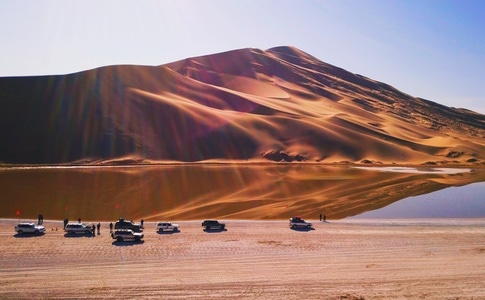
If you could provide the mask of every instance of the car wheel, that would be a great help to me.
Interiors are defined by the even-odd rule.
[[[22,230],[18,230],[18,234],[23,234],[23,231]]]
[[[178,231],[178,228],[176,226],[173,231],[176,232]]]
[[[123,240],[123,238],[121,237],[117,237],[117,242],[122,242]]]

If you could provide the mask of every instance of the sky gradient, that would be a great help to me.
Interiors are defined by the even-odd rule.
[[[263,49],[285,45],[292,45],[326,62],[391,85],[406,93],[452,107],[462,107],[485,114],[485,1],[479,0],[450,1],[446,0],[370,0],[366,1],[334,0],[317,1],[303,0],[264,0],[236,1],[232,0],[114,1],[50,1],[0,0],[0,38],[2,42],[0,49],[0,76],[48,75],[73,73],[102,66],[120,64],[159,65],[186,58],[248,47]]]

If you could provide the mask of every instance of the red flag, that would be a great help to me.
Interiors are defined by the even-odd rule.
[[[20,215],[20,210],[17,210],[16,213],[16,215]]]

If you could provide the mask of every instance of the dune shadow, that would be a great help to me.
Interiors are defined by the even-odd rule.
[[[13,235],[16,238],[26,238],[37,237],[45,235],[45,233],[23,233],[21,234],[17,233]]]
[[[117,241],[116,240],[112,242],[112,245],[120,247],[131,246],[137,245],[140,244],[144,244],[144,240],[138,241],[121,241],[123,242]]]

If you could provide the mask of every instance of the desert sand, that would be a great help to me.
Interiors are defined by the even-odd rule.
[[[314,220],[314,231],[297,231],[289,229],[286,221],[259,221],[225,220],[227,231],[207,233],[202,230],[199,221],[179,221],[181,232],[157,234],[154,222],[145,222],[145,238],[143,243],[116,244],[109,236],[108,222],[102,222],[101,234],[94,237],[65,237],[61,221],[44,221],[47,231],[45,235],[24,237],[16,236],[13,227],[19,220],[0,219],[0,299],[75,299],[79,298],[196,299],[437,299],[485,299],[485,219],[389,220],[341,220],[324,223]]]

